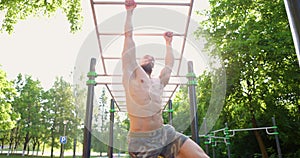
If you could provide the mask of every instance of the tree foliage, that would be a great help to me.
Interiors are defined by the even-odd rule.
[[[13,88],[13,83],[8,81],[6,77],[6,73],[2,70],[0,68],[0,132],[3,131],[10,130],[14,128],[16,123],[16,120],[19,119],[19,115],[15,112],[11,104],[12,101],[16,94],[16,91],[14,87]]]
[[[287,17],[285,11],[284,2],[279,0],[271,1],[267,1],[259,0],[255,1],[249,0],[210,0],[211,9],[204,13],[208,18],[201,22],[198,31],[195,33],[199,36],[204,36],[207,40],[206,50],[212,55],[218,56],[223,62],[226,68],[227,86],[226,104],[222,114],[224,118],[223,122],[228,122],[232,128],[245,128],[263,126],[271,126],[271,116],[276,116],[279,129],[283,132],[280,136],[283,144],[288,144],[292,146],[300,146],[297,142],[288,141],[283,138],[291,133],[287,131],[299,131],[299,107],[300,93],[299,89],[300,77],[300,72],[294,47]],[[266,134],[253,131],[258,144],[254,141],[250,148],[246,148],[238,144],[243,144],[247,146],[247,142],[241,140],[234,142],[234,149],[237,156],[242,156],[250,151],[252,157],[255,152],[260,153],[265,157],[272,154],[276,151],[276,146]],[[284,148],[285,154],[292,153],[296,151],[289,148]]]
[[[54,83],[53,87],[49,90],[49,94],[50,96],[48,102],[49,107],[48,108],[48,113],[51,114],[49,118],[50,127],[51,135],[51,155],[53,155],[53,148],[58,147],[60,146],[60,142],[56,140],[61,136],[67,136],[67,137],[69,141],[75,139],[73,138],[77,138],[78,130],[77,128],[79,127],[80,123],[79,119],[76,116],[75,106],[73,94],[72,87],[68,82],[64,81],[62,77],[59,78],[56,78],[56,80]],[[72,143],[68,142],[65,146],[66,149],[71,148],[72,148]]]
[[[43,129],[44,128],[40,123],[41,117],[42,119],[41,112],[41,102],[42,88],[39,81],[34,81],[31,76],[23,76],[19,74],[15,83],[18,95],[15,99],[13,103],[15,109],[21,114],[21,118],[18,122],[19,131],[18,132],[20,136],[21,139],[23,139],[23,156],[28,146],[29,141],[33,138],[38,136],[39,132],[38,131]]]
[[[81,28],[82,21],[81,8],[81,0],[40,0],[36,1],[30,0],[0,0],[0,11],[4,13],[3,21],[0,21],[1,26],[0,30],[5,32],[12,33],[14,29],[14,25],[20,20],[24,20],[31,16],[50,16],[57,12],[60,8],[66,16],[70,24],[70,28],[71,32],[75,32]]]
[[[1,111],[3,109],[0,114],[4,116],[0,120],[6,118],[5,122],[1,123],[0,128],[0,134],[1,146],[8,144],[10,152],[11,153],[18,149],[22,144],[23,151],[23,155],[31,153],[25,151],[30,151],[38,153],[43,145],[43,150],[46,144],[53,148],[52,149],[60,147],[59,138],[61,136],[66,135],[68,139],[67,144],[65,144],[65,149],[71,149],[73,146],[72,140],[77,138],[81,133],[80,120],[76,115],[76,110],[75,106],[72,86],[61,78],[57,78],[52,88],[46,91],[41,87],[40,81],[34,80],[31,76],[19,74],[14,82],[8,82],[5,78],[5,73],[1,70],[0,86],[0,90],[5,90],[5,92],[0,91],[2,95],[1,106]]]

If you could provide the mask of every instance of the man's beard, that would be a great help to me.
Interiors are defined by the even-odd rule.
[[[141,65],[141,66],[148,75],[150,75],[152,72],[152,65],[150,62],[149,64]]]

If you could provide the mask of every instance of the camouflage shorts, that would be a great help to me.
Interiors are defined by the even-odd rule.
[[[184,142],[189,138],[180,133],[175,131],[174,127],[173,127],[169,125],[165,125],[160,128],[156,130],[147,132],[129,132],[128,136],[128,140],[129,146],[128,144],[129,152],[130,156],[134,158],[156,158],[160,156],[168,158],[172,158],[176,156]]]

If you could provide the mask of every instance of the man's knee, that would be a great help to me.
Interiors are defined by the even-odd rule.
[[[176,158],[191,157],[208,158],[208,157],[205,152],[204,152],[200,146],[190,139],[186,140],[185,142],[180,149],[178,154]]]

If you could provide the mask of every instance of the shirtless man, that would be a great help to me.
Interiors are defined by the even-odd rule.
[[[155,158],[159,156],[170,158],[176,157],[179,158],[206,158],[208,157],[200,147],[192,140],[180,133],[176,132],[172,126],[163,124],[162,113],[162,104],[161,97],[163,92],[163,88],[168,84],[173,66],[174,62],[174,58],[171,45],[172,41],[173,33],[169,32],[164,33],[164,37],[166,44],[165,66],[161,71],[159,78],[151,78],[151,73],[154,66],[154,58],[149,55],[144,56],[141,60],[139,65],[136,61],[136,51],[133,39],[132,15],[136,4],[133,0],[125,0],[125,7],[127,11],[125,26],[125,35],[124,46],[122,54],[122,60],[123,76],[122,80],[126,93],[126,101],[127,109],[130,121],[130,131],[128,135],[128,146],[130,157],[145,158],[151,157]]]

